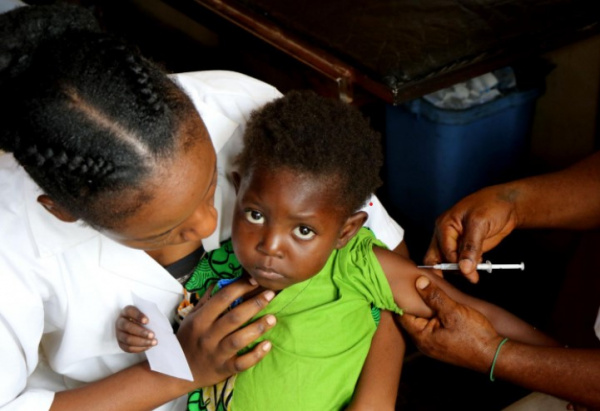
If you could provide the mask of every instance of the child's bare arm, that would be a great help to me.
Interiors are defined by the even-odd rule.
[[[119,346],[123,351],[130,353],[139,353],[145,351],[158,343],[152,331],[148,330],[145,326],[148,322],[148,318],[134,306],[127,306],[121,311],[116,323],[116,333]]]
[[[388,279],[398,306],[407,312],[416,316],[429,318],[432,314],[431,310],[423,301],[417,292],[414,285],[417,278],[422,275],[426,276],[454,300],[477,310],[487,317],[499,334],[521,342],[537,345],[555,346],[559,345],[556,341],[507,311],[495,305],[465,294],[440,277],[427,270],[421,270],[411,261],[379,247],[375,247],[374,251]]]
[[[394,411],[396,404],[401,371],[405,349],[405,342],[402,334],[395,322],[390,311],[381,311],[381,320],[377,330],[372,340],[370,349],[362,370],[351,404],[346,409],[347,411],[354,410],[366,411],[370,410],[385,411]]]
[[[346,411],[358,410],[362,411],[373,410],[383,411],[388,410],[392,411],[396,409],[398,390],[406,345],[403,334],[395,322],[391,312],[382,310],[380,322],[371,342],[369,352],[364,364],[351,404],[347,407]],[[406,242],[402,241],[402,242],[392,251],[409,259],[409,254]]]

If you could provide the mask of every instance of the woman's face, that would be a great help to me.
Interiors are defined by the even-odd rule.
[[[217,181],[216,154],[209,138],[203,138],[192,146],[181,149],[172,162],[161,165],[151,178],[145,183],[145,193],[150,194],[150,198],[131,216],[125,219],[117,227],[103,231],[103,234],[128,247],[146,250],[153,250],[186,243],[199,243],[215,231],[217,220],[217,211],[214,207],[214,197]]]

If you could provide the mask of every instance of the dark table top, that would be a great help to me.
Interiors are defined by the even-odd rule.
[[[518,59],[548,51],[597,33],[600,19],[600,1],[594,0],[293,0],[188,0],[216,12],[300,60],[333,72],[332,76],[346,77],[347,87],[357,84],[387,101],[397,103],[425,94],[511,63]]]

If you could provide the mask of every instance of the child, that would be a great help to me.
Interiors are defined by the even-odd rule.
[[[232,239],[203,260],[186,286],[187,290],[200,295],[219,280],[231,280],[248,275],[264,288],[279,293],[260,315],[271,313],[277,315],[278,325],[264,335],[273,343],[272,352],[262,362],[214,387],[203,388],[189,395],[189,409],[318,410],[341,410],[350,403],[376,327],[371,312],[371,306],[401,314],[406,311],[423,317],[432,314],[416,292],[414,285],[417,276],[427,274],[451,296],[478,309],[490,319],[500,333],[511,338],[538,344],[555,344],[552,340],[502,309],[464,295],[436,276],[422,272],[409,260],[387,250],[368,229],[362,228],[367,214],[357,211],[380,184],[379,173],[382,162],[379,138],[356,109],[341,102],[325,99],[309,92],[292,92],[255,112],[246,130],[244,150],[238,159],[239,172],[236,176],[237,197],[234,214]],[[147,332],[141,326],[118,330],[120,340],[125,341],[129,333],[143,338]]]

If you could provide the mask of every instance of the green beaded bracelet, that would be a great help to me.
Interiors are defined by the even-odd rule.
[[[491,367],[490,374],[490,381],[494,382],[495,380],[494,375],[493,375],[496,362],[501,348],[509,339],[508,337],[505,337],[499,344],[496,351]]]

